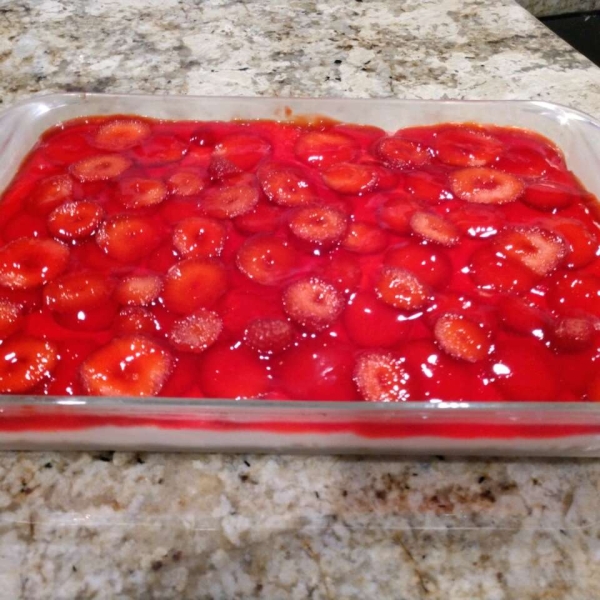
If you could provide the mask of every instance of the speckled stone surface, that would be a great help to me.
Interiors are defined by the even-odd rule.
[[[581,12],[600,10],[600,0],[517,0],[522,6],[526,8],[535,15],[539,17]]]
[[[403,600],[592,600],[600,597],[600,460],[480,460],[134,454],[0,453],[0,599],[28,599],[373,598]],[[532,98],[560,101],[600,117],[600,71],[510,0],[309,1],[261,2],[146,0],[126,4],[117,0],[0,2],[0,97],[4,107],[32,93],[65,90],[160,93],[438,98]]]

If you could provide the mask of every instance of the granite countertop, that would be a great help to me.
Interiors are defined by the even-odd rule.
[[[600,596],[600,460],[444,459],[133,454],[119,453],[1,453],[0,458],[0,599],[224,598],[365,598],[481,600],[591,600]],[[27,0],[0,5],[0,98],[4,107],[31,93],[67,90],[201,94],[288,95],[431,98],[531,98],[562,102],[600,117],[600,70],[556,37],[512,0],[372,0],[208,1],[147,0],[124,4],[117,0]]]
[[[517,0],[521,5],[534,14],[539,17],[551,16],[572,13],[577,13],[600,10],[600,0]]]

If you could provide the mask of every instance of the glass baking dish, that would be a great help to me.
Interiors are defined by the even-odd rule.
[[[600,404],[579,402],[561,403],[521,402],[411,402],[387,404],[351,402],[255,401],[73,397],[0,396],[0,449],[85,448],[229,451],[357,452],[495,454],[600,456]],[[553,140],[565,154],[569,167],[596,197],[600,197],[600,163],[600,123],[582,113],[557,104],[527,101],[431,101],[383,99],[296,99],[83,94],[56,94],[28,98],[0,115],[0,191],[8,185],[20,163],[44,130],[65,120],[88,115],[133,114],[164,119],[227,120],[236,118],[284,120],[293,116],[318,114],[343,121],[374,125],[389,131],[413,125],[471,121],[529,128]]]

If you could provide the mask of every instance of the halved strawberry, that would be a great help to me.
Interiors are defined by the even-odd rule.
[[[198,173],[191,171],[182,171],[184,170],[173,173],[168,180],[168,185],[170,192],[174,195],[186,197],[199,194],[206,186],[206,182]]]
[[[50,232],[53,236],[65,240],[78,240],[90,236],[96,231],[102,220],[104,212],[100,206],[94,202],[82,200],[77,202],[68,202],[56,208],[49,214],[47,225]]]
[[[260,168],[258,172],[258,179],[262,187],[264,192],[271,201],[279,205],[289,207],[305,205],[314,201],[315,195],[313,188],[308,179],[304,177],[300,170],[290,166],[271,163]]]
[[[243,233],[270,233],[276,231],[283,218],[284,212],[281,208],[265,203],[259,203],[253,210],[234,219],[235,226]]]
[[[5,299],[0,299],[0,339],[5,339],[19,328],[23,319],[23,308],[18,304]]]
[[[118,198],[120,202],[129,208],[137,208],[151,206],[161,203],[166,197],[168,192],[164,183],[160,180],[137,177],[124,180],[119,183]]]
[[[470,276],[483,291],[495,291],[509,294],[514,293],[523,293],[529,291],[535,284],[537,279],[533,271],[520,262],[509,260],[492,246],[488,246],[477,249],[472,255],[469,270]]]
[[[518,144],[510,147],[501,155],[496,163],[496,167],[509,173],[519,176],[537,178],[544,176],[562,163],[562,159],[559,153],[554,149],[549,147],[541,149],[538,144],[535,149],[529,145],[525,145]]]
[[[446,287],[450,281],[453,273],[452,264],[445,250],[427,245],[409,243],[403,245],[392,247],[386,254],[383,261],[385,265],[410,271],[425,284],[433,288],[438,289]]]
[[[46,178],[37,183],[31,196],[27,200],[27,208],[36,215],[40,214],[44,215],[49,213],[64,202],[71,199],[73,194],[73,184],[72,180],[67,174],[62,175],[57,175]]]
[[[226,230],[222,223],[213,219],[202,217],[193,217],[179,222],[173,233],[173,244],[176,249],[182,256],[189,257],[216,257],[220,256],[224,246],[227,235]]]
[[[270,236],[256,236],[247,240],[239,249],[236,260],[238,268],[249,278],[264,285],[274,285],[292,274],[297,261],[297,254],[286,241]]]
[[[498,303],[498,313],[501,323],[507,329],[522,334],[535,337],[540,340],[546,339],[551,328],[552,322],[551,316],[537,307],[516,296],[506,296]]]
[[[270,144],[265,140],[253,134],[241,133],[225,136],[214,147],[212,160],[221,163],[227,163],[231,168],[231,173],[251,170],[270,152]]]
[[[556,234],[548,230],[536,227],[527,227],[523,226],[504,230],[493,239],[493,246],[498,254],[510,260],[518,262],[539,276],[545,276],[559,266],[566,255],[567,249],[563,239]]]
[[[582,317],[563,317],[557,324],[552,333],[552,342],[554,347],[565,352],[578,352],[590,346],[593,342],[595,331],[594,324],[590,318]]]
[[[257,204],[259,200],[259,191],[252,181],[243,179],[238,182],[237,180],[230,183],[215,187],[210,188],[205,191],[200,202],[200,208],[209,216],[222,219],[230,219],[242,215],[251,211]]]
[[[505,219],[500,209],[491,205],[486,205],[464,204],[451,212],[448,217],[458,229],[463,234],[473,238],[484,239],[491,237],[497,234],[501,229]]]
[[[453,246],[459,243],[460,237],[458,230],[450,221],[435,213],[426,211],[415,211],[410,218],[410,225],[414,233],[426,240],[432,242],[446,246]]]
[[[415,212],[422,208],[422,205],[418,202],[402,195],[397,196],[393,196],[384,202],[378,209],[378,219],[381,225],[398,233],[407,234],[411,231],[410,219]]]
[[[404,364],[404,360],[391,353],[372,351],[360,355],[356,363],[354,374],[354,380],[364,400],[375,402],[399,402],[414,399],[411,377]]]
[[[57,279],[48,283],[45,287],[43,293],[44,303],[53,311],[59,313],[70,313],[95,308],[107,303],[111,296],[114,287],[108,278],[102,273],[85,271],[83,272],[68,273]]]
[[[491,351],[491,340],[490,332],[485,330],[481,325],[462,315],[456,314],[445,314],[436,321],[434,328],[434,335],[441,348],[453,358],[470,362],[477,362],[483,360]]]
[[[562,314],[587,313],[600,318],[600,278],[592,275],[582,274],[576,273],[566,273],[558,278],[554,285],[550,289],[548,296],[549,301],[552,307]]]
[[[181,160],[187,151],[188,145],[178,138],[170,135],[156,135],[146,140],[143,144],[134,148],[131,153],[137,162],[145,166],[159,165],[174,162]]]
[[[290,346],[294,339],[294,330],[291,324],[287,320],[272,318],[258,318],[250,322],[245,330],[244,337],[245,342],[252,348],[260,353],[269,354],[275,354],[281,352]]]
[[[449,176],[452,190],[456,196],[465,201],[480,204],[503,204],[516,201],[523,194],[524,186],[519,179],[506,173],[492,169],[479,167],[457,170]]]
[[[107,150],[115,151],[119,151],[127,149],[137,145],[149,137],[151,132],[150,126],[142,121],[135,119],[118,119],[109,122],[101,126],[94,137],[92,142],[94,146]]]
[[[568,248],[564,266],[570,269],[575,269],[583,267],[587,265],[598,256],[600,256],[600,244],[598,240],[590,230],[581,222],[577,220],[553,218],[545,223],[546,226],[557,233],[566,241]]]
[[[340,314],[344,306],[344,299],[334,286],[319,278],[314,276],[295,281],[286,288],[282,297],[284,310],[291,319],[303,327],[311,331],[318,331],[326,328],[333,324]]]
[[[206,351],[202,356],[199,363],[198,377],[201,388],[207,397],[232,399],[261,397],[269,388],[269,374],[265,362],[252,350],[242,344],[230,345],[223,343],[218,343]]]
[[[112,217],[104,222],[96,235],[95,239],[100,248],[110,256],[122,262],[132,262],[146,256],[160,244],[161,237],[156,225],[149,219],[139,216],[125,214]]]
[[[124,305],[141,306],[149,305],[157,299],[162,289],[162,281],[160,277],[156,275],[146,274],[148,275],[135,275],[129,276],[119,282],[115,290],[115,298],[119,303]]]
[[[424,165],[431,160],[431,154],[427,147],[416,141],[400,138],[402,137],[386,137],[379,141],[375,146],[375,153],[382,161],[386,165],[391,168],[402,169]]]
[[[222,320],[216,312],[204,309],[199,309],[195,313],[175,322],[169,334],[169,338],[172,345],[179,350],[196,353],[200,353],[204,351],[216,342],[222,332],[223,326]]]
[[[147,309],[135,306],[129,306],[121,309],[115,318],[114,325],[115,330],[121,334],[153,334],[158,332],[161,328],[160,324],[151,312]]]
[[[69,258],[69,250],[64,244],[50,239],[20,238],[9,243],[0,249],[0,285],[12,289],[27,289],[40,286],[53,279],[66,269]]]
[[[448,185],[447,177],[445,173],[435,173],[420,170],[404,173],[404,187],[413,195],[415,199],[433,203],[437,203],[452,200],[454,196]]]
[[[340,123],[333,126],[332,131],[343,134],[356,140],[360,144],[364,146],[369,146],[377,140],[385,136],[385,131],[379,127],[368,125],[364,125],[352,123]]]
[[[476,129],[471,126],[454,126],[438,133],[435,142],[435,148],[438,159],[446,164],[464,167],[481,167],[493,162],[503,150],[503,144],[497,139],[480,129]]]
[[[87,182],[104,181],[117,178],[127,170],[131,165],[131,161],[123,156],[116,154],[107,154],[105,155],[93,156],[82,160],[72,165],[70,169],[73,176],[81,182]]]
[[[29,336],[21,336],[11,338],[3,343],[0,350],[0,393],[22,393],[30,390],[45,379],[49,378],[59,359],[57,349],[54,345],[47,341]]]
[[[340,241],[345,234],[348,224],[346,215],[337,209],[324,205],[319,206],[315,205],[300,208],[296,210],[290,218],[289,225],[291,232],[299,239],[304,242],[324,247],[328,247]]]
[[[395,309],[382,303],[373,293],[359,292],[350,297],[343,316],[346,330],[352,341],[356,344],[363,347],[387,347],[392,346],[407,338],[412,328],[412,321],[406,318]]]
[[[87,392],[92,395],[109,396],[155,396],[161,391],[170,373],[172,361],[168,352],[158,344],[142,336],[132,335],[113,340],[90,355],[81,366],[81,376],[83,384]]]
[[[301,136],[296,143],[295,150],[296,156],[302,161],[310,165],[325,168],[334,164],[352,161],[357,156],[359,149],[357,142],[348,136],[332,131],[311,131]]]
[[[224,266],[216,261],[191,258],[182,261],[173,266],[167,273],[164,284],[163,298],[166,308],[174,312],[182,314],[189,314],[200,308],[207,308],[213,305],[227,289],[227,276]]]
[[[525,190],[522,200],[531,207],[546,211],[554,211],[564,209],[576,202],[582,202],[585,196],[583,193],[576,189],[552,183],[544,182],[529,184]]]
[[[377,225],[366,222],[357,221],[350,223],[345,236],[342,242],[342,247],[346,250],[360,254],[370,254],[379,252],[385,248],[388,242],[388,236]]]
[[[395,267],[385,266],[381,271],[375,287],[376,293],[380,300],[395,308],[403,310],[416,310],[425,306],[429,299],[429,291],[424,283],[414,274],[404,269]]]
[[[354,256],[341,250],[336,252],[330,256],[329,260],[323,265],[323,273],[326,279],[334,284],[340,291],[348,293],[353,291],[359,286],[362,279],[362,271],[360,263]]]
[[[331,166],[323,171],[322,177],[328,187],[339,193],[356,195],[371,191],[378,185],[378,174],[377,170],[374,166],[365,164],[343,163],[339,163]]]

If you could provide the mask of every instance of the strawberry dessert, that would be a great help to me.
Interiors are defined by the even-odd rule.
[[[409,128],[390,133],[377,128],[318,119],[311,121],[171,122],[125,115],[74,120],[47,131],[28,155],[0,203],[0,394],[81,395],[378,402],[433,401],[600,401],[600,233],[598,204],[568,169],[562,154],[549,140],[529,131],[468,123]]]

